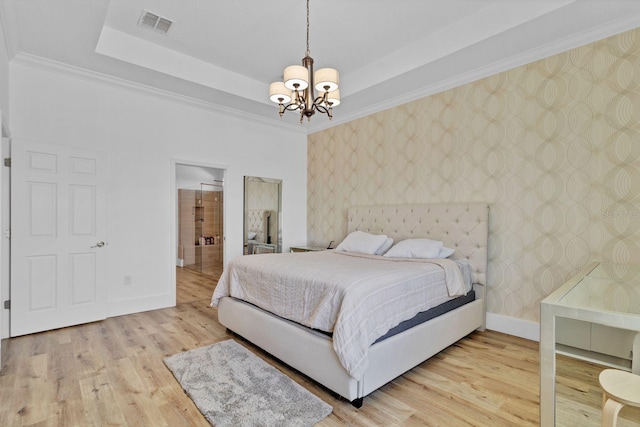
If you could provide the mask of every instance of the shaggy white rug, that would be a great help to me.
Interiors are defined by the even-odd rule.
[[[165,363],[186,392],[209,422],[216,427],[229,426],[312,426],[333,412],[331,407],[310,392],[233,340],[226,340],[208,346],[177,354],[164,359]]]

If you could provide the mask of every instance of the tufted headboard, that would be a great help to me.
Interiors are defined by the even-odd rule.
[[[425,238],[442,241],[446,247],[454,248],[455,252],[452,258],[459,259],[467,259],[471,265],[473,283],[487,286],[488,232],[488,204],[471,202],[469,203],[445,203],[402,205],[386,205],[353,207],[348,210],[348,233],[358,230],[374,234],[385,234],[394,239],[394,244],[403,239],[414,238]]]
[[[267,241],[266,230],[267,232],[267,222],[270,219],[272,211],[266,210],[251,210],[248,212],[247,225],[247,231],[253,231],[257,233],[255,239],[257,242],[266,243]]]

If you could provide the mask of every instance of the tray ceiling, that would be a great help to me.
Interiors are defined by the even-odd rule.
[[[214,108],[245,112],[257,118],[299,129],[297,113],[287,113],[283,120],[278,117],[277,106],[268,101],[268,83],[281,79],[284,66],[299,63],[305,52],[306,22],[305,0],[243,0],[237,1],[205,0],[0,0],[3,26],[14,61],[114,79]],[[627,30],[640,26],[640,2],[624,0],[450,0],[446,1],[404,0],[310,0],[310,49],[316,68],[333,67],[340,71],[342,104],[336,108],[331,122],[323,115],[316,115],[302,127],[308,132],[316,131],[468,82]],[[172,21],[169,31],[164,34],[137,25],[144,10]]]

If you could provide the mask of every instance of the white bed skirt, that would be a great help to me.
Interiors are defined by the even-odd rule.
[[[369,352],[369,366],[362,378],[356,380],[347,373],[334,352],[331,338],[290,321],[274,316],[263,310],[245,302],[229,297],[221,298],[218,308],[218,318],[221,324],[307,376],[350,401],[360,399],[407,371],[411,369],[475,330],[484,328],[484,300],[478,296],[484,295],[484,289],[478,289],[476,300],[449,312],[371,346]]]

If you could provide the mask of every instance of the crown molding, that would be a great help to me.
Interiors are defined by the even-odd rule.
[[[280,121],[234,108],[224,107],[218,104],[180,94],[101,73],[52,60],[23,52],[20,52],[10,61],[14,64],[57,74],[72,78],[86,81],[117,89],[154,97],[201,109],[260,123],[306,134],[306,129],[294,124]]]
[[[334,116],[330,123],[314,123],[307,128],[308,134],[314,133],[358,119],[426,97],[484,78],[509,70],[585,45],[640,27],[640,16],[629,16],[629,17],[595,27],[587,31],[560,39],[541,47],[529,50],[508,58],[434,83],[372,105],[367,108],[343,115]],[[342,102],[348,102],[348,96]]]
[[[453,88],[569,50],[581,46],[636,28],[640,27],[640,16],[631,16],[595,27],[587,31],[560,39],[541,47],[522,52],[509,58],[488,64],[431,84],[419,87],[412,91],[368,106],[357,111],[338,114],[330,121],[318,121],[302,126],[276,118],[271,119],[259,114],[249,113],[240,109],[224,107],[222,105],[119,78],[18,51],[18,45],[15,30],[11,25],[6,25],[7,21],[11,21],[13,10],[13,0],[0,1],[0,21],[4,32],[7,49],[13,63],[103,85],[122,90],[143,94],[226,115],[256,122],[286,130],[307,135],[324,130]],[[348,96],[342,101],[347,104]]]

